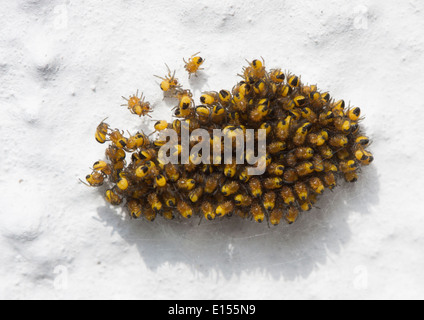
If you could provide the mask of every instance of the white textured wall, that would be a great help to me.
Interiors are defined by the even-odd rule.
[[[0,17],[0,298],[213,298],[278,298],[424,298],[422,177],[423,149],[422,134],[424,101],[422,91],[424,64],[423,52],[424,4],[419,0],[403,1],[150,1],[122,0],[101,2],[45,0],[2,0]],[[77,179],[88,174],[91,163],[103,157],[104,147],[95,142],[92,131],[105,116],[112,126],[135,131],[141,122],[121,106],[121,95],[128,96],[140,88],[157,108],[152,118],[169,118],[170,105],[164,102],[154,74],[165,74],[165,63],[177,69],[178,76],[186,86],[191,85],[198,99],[200,91],[232,88],[245,61],[263,56],[268,67],[279,67],[301,74],[304,82],[317,83],[320,88],[361,108],[366,117],[363,124],[373,140],[374,163],[363,171],[358,184],[342,186],[332,193],[327,191],[315,210],[303,215],[295,225],[273,228],[235,219],[210,223],[163,221],[128,221],[122,212],[109,208],[98,191],[81,185]],[[188,81],[181,59],[199,51],[206,58],[204,74]]]

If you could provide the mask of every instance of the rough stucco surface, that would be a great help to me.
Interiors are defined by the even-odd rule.
[[[75,1],[20,0],[12,1],[1,0],[0,34],[0,169],[0,298],[23,299],[105,298],[168,299],[245,299],[424,298],[423,214],[421,206],[423,145],[421,131],[424,102],[420,89],[424,79],[423,1],[268,1],[103,1],[101,5]],[[152,123],[141,121],[121,106],[121,95],[128,96],[140,89],[155,106],[154,119],[169,119],[170,104],[164,102],[154,74],[165,74],[165,62],[174,69],[185,86],[191,86],[197,100],[201,91],[229,89],[240,79],[236,76],[246,61],[263,56],[268,67],[280,67],[301,75],[304,82],[317,83],[318,87],[361,108],[366,117],[363,124],[373,141],[374,164],[362,171],[359,182],[353,185],[342,185],[333,192],[326,192],[317,209],[305,214],[292,226],[283,225],[275,228],[237,219],[208,223],[168,221],[130,221],[122,211],[107,206],[100,193],[79,183],[78,178],[86,176],[93,162],[103,157],[105,147],[94,142],[93,130],[105,116],[112,126],[133,131],[151,128]],[[198,51],[206,58],[204,72],[188,81],[181,59]]]

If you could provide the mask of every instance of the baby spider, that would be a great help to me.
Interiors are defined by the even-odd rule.
[[[145,102],[144,100],[145,98],[142,92],[139,98],[138,95],[138,89],[136,93],[136,94],[132,96],[128,97],[130,98],[121,97],[127,101],[127,104],[123,104],[122,106],[127,106],[131,113],[135,114],[141,117],[142,116],[146,116],[146,115],[150,117],[149,113],[152,112],[152,109],[149,102]]]
[[[104,122],[107,118],[105,118],[98,126],[96,129],[95,136],[96,141],[97,141],[102,144],[103,144],[106,142],[107,138],[107,134],[109,130],[109,126],[108,124]]]
[[[79,179],[80,182],[87,186],[92,187],[98,187],[103,185],[105,177],[104,172],[94,171],[92,173],[86,176],[87,183]]]
[[[189,73],[189,79],[193,73],[194,73],[196,77],[198,75],[196,74],[198,70],[202,70],[204,69],[199,67],[203,64],[203,63],[205,60],[199,56],[195,56],[201,52],[198,52],[194,54],[188,59],[188,63],[184,58],[183,60],[185,64],[185,68]]]
[[[181,88],[181,86],[178,82],[178,80],[175,76],[175,69],[171,76],[171,71],[168,65],[166,64],[165,64],[168,70],[168,75],[164,77],[161,77],[156,75],[154,76],[162,80],[163,80],[160,85],[161,90],[166,94],[174,95],[176,90],[180,88]]]

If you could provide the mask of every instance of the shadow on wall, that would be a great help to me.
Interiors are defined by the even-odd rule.
[[[145,220],[133,220],[122,223],[122,216],[113,208],[104,206],[98,209],[99,217],[128,243],[136,246],[147,267],[154,270],[164,264],[172,265],[185,264],[191,267],[193,272],[205,274],[216,273],[226,278],[243,273],[262,271],[277,279],[283,277],[287,280],[294,280],[299,277],[306,278],[319,266],[326,263],[328,253],[338,254],[342,247],[351,239],[351,232],[347,223],[348,216],[352,214],[368,214],[370,207],[378,204],[379,185],[376,165],[364,169],[357,183],[349,184],[344,182],[333,192],[327,191],[317,204],[320,209],[316,208],[301,215],[297,222],[292,225],[281,224],[276,227],[242,220],[237,217],[210,222],[203,219],[199,226],[199,219],[167,221],[159,217],[152,223]]]
[[[202,71],[198,71],[197,74],[191,76],[189,80],[190,87],[192,88],[193,93],[196,93],[196,91],[200,92],[204,91],[202,89],[206,84],[208,81],[208,75]]]

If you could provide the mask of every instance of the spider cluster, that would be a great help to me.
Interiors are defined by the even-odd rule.
[[[191,155],[188,163],[163,163],[159,155],[167,140],[151,138],[142,132],[126,135],[123,131],[112,128],[103,120],[97,128],[95,138],[100,143],[111,142],[106,151],[106,159],[94,163],[92,173],[86,177],[87,185],[95,187],[106,185],[105,198],[112,205],[124,204],[132,218],[143,217],[151,222],[159,215],[166,219],[200,217],[211,220],[237,216],[277,225],[282,221],[292,224],[302,211],[311,210],[318,198],[327,189],[334,190],[340,177],[350,183],[357,180],[361,166],[369,165],[374,159],[368,148],[370,141],[363,133],[360,124],[362,119],[360,108],[347,106],[343,100],[334,100],[328,92],[322,92],[314,85],[303,84],[299,76],[279,69],[266,70],[263,60],[253,60],[244,67],[240,75],[242,79],[230,90],[204,92],[200,98],[200,104],[196,104],[190,89],[184,89],[168,66],[168,75],[161,78],[160,87],[166,97],[176,101],[172,122],[161,120],[155,123],[155,133],[172,128],[178,135],[178,141],[170,151],[179,157],[182,153],[181,132],[184,127],[190,132],[200,128],[210,132],[220,128],[225,136],[234,136],[236,132],[245,135],[247,129],[264,129],[266,134],[265,172],[261,175],[249,176],[247,163],[237,164],[235,158],[228,164],[218,160],[216,154],[210,154],[214,161],[209,164],[197,163]],[[127,99],[126,105],[131,112],[139,116],[148,116],[152,109],[150,103],[137,93]],[[197,72],[205,60],[194,54],[184,66],[191,76]],[[210,146],[222,145],[224,139],[214,137],[210,139]],[[200,141],[191,139],[190,148]],[[248,159],[251,155],[246,152],[244,156]]]

